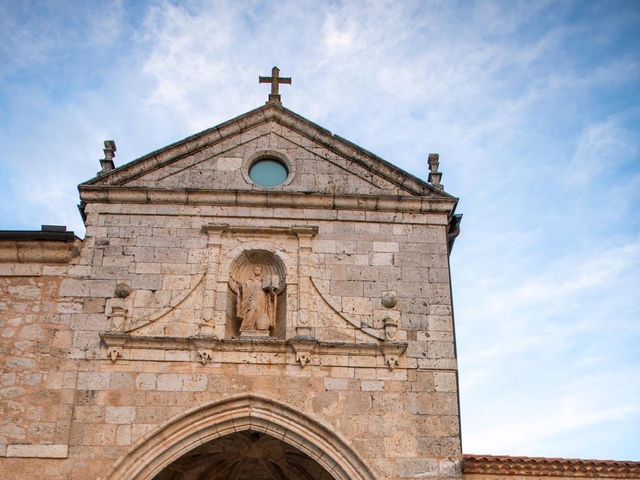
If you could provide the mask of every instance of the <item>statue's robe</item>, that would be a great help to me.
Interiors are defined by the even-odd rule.
[[[240,329],[242,331],[268,330],[271,326],[270,311],[270,298],[269,293],[263,290],[263,282],[261,278],[250,278],[241,284],[240,304],[238,310],[241,314],[242,322]]]

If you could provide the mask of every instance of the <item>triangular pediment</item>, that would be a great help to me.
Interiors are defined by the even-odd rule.
[[[139,187],[167,189],[214,190],[262,190],[249,179],[248,170],[254,160],[262,155],[273,155],[283,159],[292,172],[286,183],[273,189],[285,192],[356,195],[425,196],[454,198],[447,194],[352,143],[277,104],[268,104],[222,124],[191,136],[87,181],[82,185],[91,186]]]

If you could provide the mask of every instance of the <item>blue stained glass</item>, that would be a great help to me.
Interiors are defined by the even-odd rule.
[[[288,171],[285,165],[280,161],[273,159],[261,159],[252,165],[249,171],[249,175],[252,181],[260,186],[269,187],[273,187],[281,184],[288,178]]]

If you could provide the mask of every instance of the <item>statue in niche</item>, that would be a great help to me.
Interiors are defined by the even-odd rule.
[[[261,267],[256,265],[252,275],[242,281],[237,281],[232,277],[230,281],[232,289],[237,293],[236,315],[240,321],[240,336],[267,336],[272,335],[275,325],[278,295],[280,281],[278,275],[271,275],[265,276]]]

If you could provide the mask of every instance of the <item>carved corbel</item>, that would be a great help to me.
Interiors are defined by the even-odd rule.
[[[387,343],[380,345],[380,349],[383,355],[385,365],[387,365],[390,370],[394,370],[395,367],[399,366],[400,359],[402,355],[407,349],[407,343],[396,343]]]
[[[304,352],[296,352],[296,361],[301,364],[301,368],[305,368],[304,367],[307,363],[311,363],[312,358],[311,357],[310,353]]]
[[[123,351],[126,344],[126,336],[118,333],[110,332],[100,333],[101,343],[107,347],[107,357],[114,363],[123,356]]]
[[[200,360],[203,365],[206,365],[207,363],[212,361],[213,355],[213,351],[209,349],[199,349],[197,353],[198,353]]]
[[[294,351],[296,360],[301,366],[302,369],[308,364],[312,363],[313,354],[316,346],[316,342],[311,341],[291,340],[289,343],[292,347]]]
[[[122,353],[123,349],[122,347],[110,347],[108,351],[108,355],[112,362],[112,364],[116,362],[118,358],[122,357]]]

